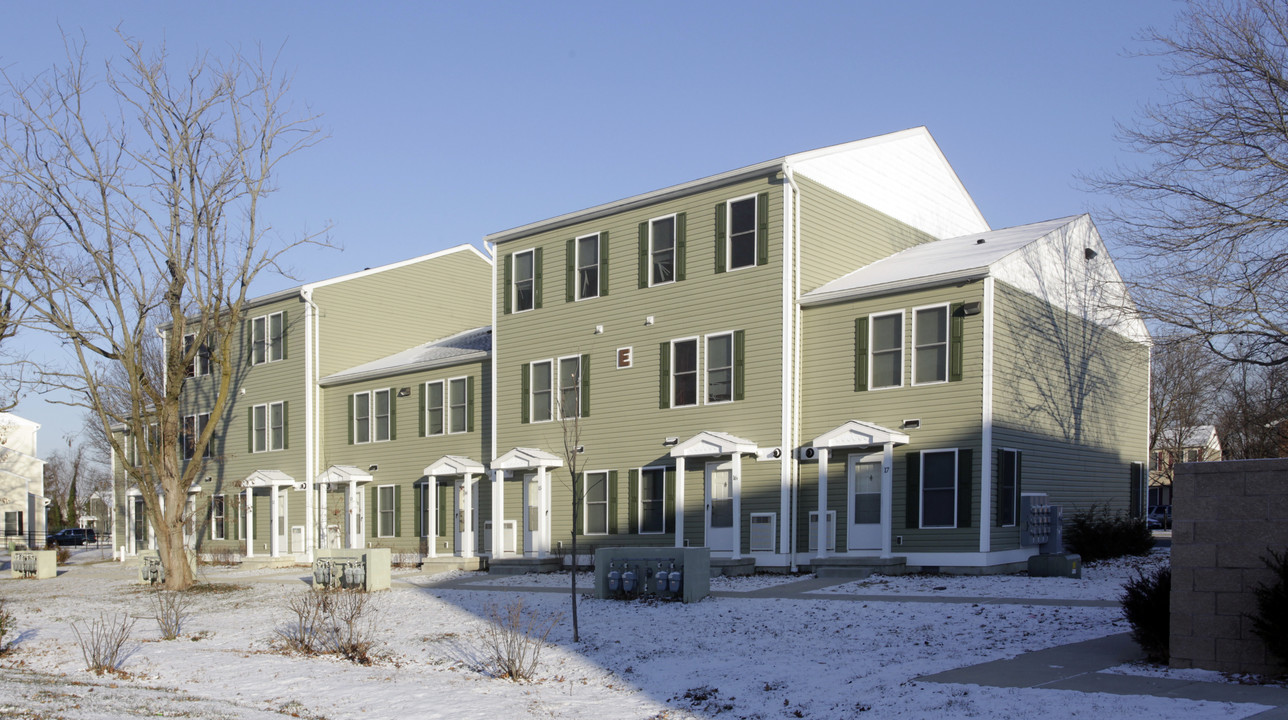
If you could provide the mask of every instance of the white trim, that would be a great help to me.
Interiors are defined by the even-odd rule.
[[[555,421],[558,416],[557,407],[558,387],[557,358],[545,358],[527,363],[529,376],[528,424],[537,424]],[[533,369],[537,364],[548,364],[550,368],[550,384],[549,388],[550,398],[548,405],[548,418],[541,420],[535,419],[535,410],[536,406],[533,397],[535,393],[535,387]]]
[[[986,553],[910,553],[898,555],[905,558],[907,565],[912,566],[963,567],[987,567],[1026,561],[1031,556],[1037,554],[1039,548],[1032,547]]]
[[[735,388],[737,384],[736,371],[736,361],[735,330],[710,333],[703,335],[701,366],[702,367],[701,390],[700,397],[702,405],[721,405],[735,402]],[[729,400],[714,401],[710,400],[710,357],[709,344],[712,337],[728,336],[729,340]]]
[[[285,415],[286,401],[277,401],[273,402],[256,404],[251,406],[251,438],[252,454],[281,451],[286,449],[286,422]],[[274,406],[281,406],[283,412],[282,441],[282,448],[274,448],[272,441],[272,410]],[[258,446],[255,422],[255,411],[264,407],[263,447]]]
[[[799,188],[795,181],[793,168],[785,162],[782,171],[787,183],[783,193],[783,245],[784,249],[783,278],[783,318],[781,399],[783,411],[780,416],[781,432],[780,447],[793,448],[800,446],[800,380],[801,340],[799,330],[801,326],[800,291],[800,231]],[[791,452],[784,452],[780,460],[780,516],[785,520],[777,526],[780,534],[776,544],[779,552],[794,552],[795,522],[794,504],[799,480],[799,464],[793,461]]]
[[[918,509],[919,513],[917,529],[957,529],[961,523],[957,515],[959,485],[960,487],[958,448],[935,448],[920,451],[919,457],[918,498]],[[924,478],[926,466],[926,455],[933,453],[952,453],[953,457],[952,469],[953,473],[953,481],[952,485],[953,495],[952,509],[953,515],[953,522],[949,525],[938,525],[932,526],[926,525],[924,517],[925,511],[925,495]]]
[[[497,323],[498,307],[497,296],[498,274],[497,264],[492,260],[491,287],[490,316],[492,336],[489,361],[490,365],[490,409],[489,440],[488,457],[493,458],[497,457],[498,427],[499,412],[498,405],[498,387],[499,339],[499,329]],[[494,258],[497,251],[495,245],[485,243],[485,247],[489,247]]]
[[[948,383],[951,372],[950,342],[951,334],[950,328],[951,320],[950,306],[947,302],[910,308],[910,312],[912,320],[909,347],[909,353],[911,361],[911,386],[927,386]],[[944,375],[942,380],[934,380],[923,382],[917,382],[917,356],[918,352],[917,335],[918,322],[916,317],[920,311],[932,310],[943,309],[944,316],[942,345],[944,354]]]
[[[655,287],[673,284],[677,282],[678,260],[678,218],[680,213],[671,213],[673,214],[655,217],[647,220],[647,225],[646,270],[647,287]],[[672,219],[672,244],[671,279],[663,282],[653,282],[653,270],[654,264],[653,260],[655,252],[654,243],[654,232],[653,223],[668,219]]]
[[[865,451],[845,454],[846,467],[847,489],[844,506],[847,510],[847,539],[845,552],[881,552],[888,541],[886,532],[885,511],[886,504],[884,496],[886,492],[885,473],[885,455],[883,451],[877,452]],[[854,500],[856,494],[856,485],[855,468],[856,464],[874,464],[878,466],[877,489],[875,493],[878,498],[878,518],[876,523],[861,523],[865,525],[876,525],[880,528],[878,546],[874,548],[853,548],[853,532],[856,525],[860,524],[855,521]]]
[[[376,530],[375,537],[380,538],[397,537],[397,531],[397,486],[393,484],[375,485],[375,496]],[[382,508],[381,491],[387,488],[391,490],[391,504],[389,508]],[[388,534],[381,532],[382,514],[386,512],[390,514],[390,525]]]
[[[404,267],[459,252],[472,251],[486,262],[493,263],[492,259],[485,255],[475,247],[469,244],[462,244],[431,253],[377,267],[351,273],[303,285],[299,288],[287,291],[282,295],[294,294],[302,290],[307,291]],[[277,299],[273,294],[252,301],[257,303],[270,299]]]
[[[758,255],[759,243],[759,203],[758,192],[753,194],[730,198],[724,201],[725,209],[725,272],[733,272],[758,267],[760,259]],[[733,233],[732,222],[732,203],[741,202],[751,198],[753,202],[753,224],[752,237],[753,243],[752,262],[748,265],[741,266],[736,268],[732,266],[732,237]]]
[[[582,410],[583,399],[582,388],[582,359],[584,354],[579,354],[560,356],[555,359],[553,382],[555,397],[559,400],[553,403],[552,412],[554,420],[561,420],[565,419],[563,414],[562,399],[563,390],[561,382],[562,375],[560,371],[563,361],[576,358],[577,376],[577,414],[566,419],[571,419],[583,417]]]
[[[611,501],[612,495],[610,486],[611,470],[589,470],[583,471],[582,512],[582,537],[596,537],[607,536],[611,534],[611,526],[610,517],[613,510]],[[592,533],[589,529],[589,499],[590,475],[603,475],[604,497],[602,503],[604,507],[604,531]]]
[[[423,382],[420,391],[424,400],[424,415],[423,420],[425,429],[424,437],[435,437],[449,434],[447,417],[448,407],[448,392],[445,378]],[[431,385],[440,385],[440,403],[439,407],[442,428],[438,433],[432,430],[430,419],[430,413],[431,409],[429,389]]]
[[[644,466],[637,469],[637,480],[638,486],[635,493],[637,498],[636,519],[636,527],[630,529],[631,533],[643,535],[662,535],[666,533],[666,473],[668,466],[654,465],[652,466]],[[661,471],[662,485],[662,496],[660,501],[662,505],[662,518],[661,529],[656,531],[643,531],[644,513],[644,504],[645,500],[643,491],[644,485],[643,481],[645,471]]]
[[[471,412],[471,398],[468,391],[468,375],[426,381],[422,384],[420,390],[424,399],[424,420],[425,432],[424,437],[434,437],[468,433],[469,419]],[[465,408],[465,427],[457,432],[451,429],[450,413],[452,405],[451,400],[451,383],[458,381],[464,382]],[[430,417],[431,404],[428,390],[430,385],[440,385],[442,389],[440,410],[442,414],[442,430],[436,433],[431,430]]]
[[[700,406],[704,387],[702,378],[703,366],[700,355],[702,349],[701,336],[693,336],[673,339],[669,341],[670,361],[670,371],[668,375],[668,392],[669,398],[668,409],[686,408]],[[695,346],[694,369],[695,376],[694,399],[693,404],[678,405],[675,401],[675,395],[676,385],[675,380],[677,364],[676,359],[676,342],[693,341]]]
[[[868,314],[868,381],[867,386],[869,391],[889,390],[904,387],[907,359],[905,354],[907,338],[906,315],[907,311],[906,307],[895,310]],[[885,385],[877,388],[873,383],[875,349],[874,345],[875,323],[876,318],[888,317],[898,315],[900,320],[898,352],[900,356],[898,364],[899,372],[899,382],[895,385]],[[888,349],[882,352],[890,352]]]
[[[602,232],[596,232],[574,237],[573,241],[574,257],[573,266],[574,302],[579,302],[583,300],[596,299],[602,296],[602,271],[606,269],[602,259]],[[595,247],[596,257],[595,268],[597,273],[595,295],[584,298],[581,293],[581,284],[580,277],[582,268],[581,253],[581,241],[591,237],[595,238]]]
[[[511,261],[511,276],[509,285],[506,290],[510,297],[510,314],[518,314],[536,309],[536,272],[535,246],[510,253]],[[522,310],[517,307],[518,296],[515,290],[517,283],[517,257],[525,253],[532,255],[532,307]]]
[[[983,470],[991,466],[993,453],[993,388],[995,367],[994,362],[994,325],[995,309],[994,278],[986,277],[983,282],[983,321],[981,429],[981,477],[980,486],[981,496],[980,551],[986,553],[991,552],[992,473]]]

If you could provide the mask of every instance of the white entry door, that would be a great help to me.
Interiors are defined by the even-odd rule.
[[[850,457],[848,464],[849,494],[847,545],[849,550],[880,550],[882,546],[881,513],[882,502],[881,487],[882,460],[880,455],[855,455]]]
[[[733,471],[731,461],[722,463],[707,463],[706,468],[706,488],[708,501],[706,510],[707,538],[707,545],[711,551],[732,552],[734,546],[733,527]]]
[[[540,551],[541,521],[541,496],[537,473],[531,472],[520,475],[523,491],[525,510],[524,521],[524,554],[528,556],[536,556]]]

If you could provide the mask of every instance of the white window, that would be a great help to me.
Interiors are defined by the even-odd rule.
[[[903,386],[903,310],[895,312],[870,316],[870,370],[871,374],[870,387],[874,389]]]
[[[281,450],[286,448],[286,428],[287,418],[285,401],[275,403],[255,405],[252,409],[251,446],[253,452],[261,452]]]
[[[1018,501],[1020,482],[1020,451],[1004,449],[999,451],[998,460],[998,524],[1005,527],[1017,525]]]
[[[426,384],[426,436],[445,434],[445,410],[444,381],[434,381]]]
[[[706,382],[707,396],[706,400],[708,404],[733,401],[734,369],[734,335],[730,334],[711,335],[706,337]]]
[[[598,297],[600,293],[600,263],[599,252],[600,234],[595,234],[580,237],[575,240],[576,252],[576,296],[578,300]]]
[[[393,396],[390,388],[367,392],[355,393],[352,397],[352,441],[358,444],[391,440],[393,436]]]
[[[957,450],[946,450],[926,451],[921,454],[921,528],[953,528],[957,526]]]
[[[581,390],[581,369],[582,359],[580,355],[559,359],[559,418],[573,418],[581,416],[582,403]]]
[[[915,309],[913,313],[913,385],[948,382],[948,307],[944,305],[935,307]]]
[[[650,220],[649,227],[649,285],[654,286],[669,283],[675,281],[676,255],[676,215]]]
[[[224,540],[226,537],[225,522],[226,516],[226,498],[222,495],[216,495],[212,497],[211,510],[211,540]]]
[[[586,358],[582,354],[560,358],[533,362],[528,365],[528,384],[527,409],[524,422],[538,423],[562,418],[585,417],[588,406],[586,399],[582,365]]]
[[[185,377],[199,377],[208,375],[212,372],[211,353],[208,343],[202,343],[196,352],[191,362],[185,369]],[[196,334],[186,334],[183,338],[183,347],[185,356],[191,351],[196,338]]]
[[[395,518],[395,496],[396,488],[392,485],[377,486],[377,537],[390,537],[394,536]]]
[[[609,479],[609,472],[589,472],[585,474],[584,509],[584,535],[603,535],[608,533],[609,495],[608,483]]]
[[[533,249],[521,252],[515,253],[513,257],[513,270],[514,274],[512,292],[514,312],[520,312],[533,309],[535,296],[535,262]]]
[[[640,473],[639,502],[638,515],[639,521],[638,534],[656,534],[665,532],[665,496],[666,492],[665,477],[665,468],[660,467],[643,468]]]
[[[457,378],[449,380],[449,433],[462,433],[467,431],[468,423],[468,403],[467,382],[466,378]]]
[[[285,312],[279,312],[263,316],[259,316],[252,319],[252,364],[260,364],[282,360],[286,357],[285,348]]]
[[[698,404],[698,340],[694,339],[675,340],[671,344],[671,407],[693,406]]]
[[[757,265],[757,198],[752,196],[728,202],[728,268],[732,270]]]
[[[194,456],[196,443],[199,436],[208,425],[210,417],[209,413],[196,414],[183,417],[183,426],[181,436],[181,443],[183,459],[188,460]],[[210,457],[210,446],[208,442],[202,457]]]
[[[554,395],[553,361],[552,360],[531,363],[531,422],[542,422],[551,420],[554,416],[552,411]]]

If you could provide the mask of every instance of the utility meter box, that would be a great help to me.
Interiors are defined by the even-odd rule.
[[[595,596],[600,599],[624,599],[647,598],[695,602],[710,594],[710,548],[640,547],[610,547],[597,549],[595,555]]]
[[[1042,554],[1029,557],[1028,562],[1028,572],[1031,577],[1061,577],[1081,579],[1082,575],[1082,565],[1080,555],[1072,553],[1063,553],[1059,554]]]
[[[158,550],[143,550],[138,553],[139,582],[146,584],[159,584],[165,582],[165,571]],[[186,556],[192,576],[196,578],[197,570],[197,556],[192,550],[185,550]]]
[[[11,556],[11,578],[47,579],[56,577],[57,558],[55,550],[46,550],[38,551],[27,550],[23,551],[14,551]]]
[[[313,566],[313,583],[315,587],[362,589],[369,592],[389,589],[391,581],[391,550],[387,548],[317,550]]]

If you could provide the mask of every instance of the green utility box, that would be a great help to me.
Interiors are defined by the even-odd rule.
[[[1030,556],[1028,560],[1028,572],[1031,577],[1063,577],[1079,579],[1082,577],[1082,565],[1080,555],[1071,553],[1061,554],[1042,554]]]
[[[595,553],[595,597],[601,599],[623,599],[646,598],[679,600],[686,603],[699,601],[710,594],[710,552],[708,548],[640,547],[610,547],[597,549]],[[660,584],[664,572],[666,583],[665,589]],[[626,573],[632,573],[628,583]],[[680,577],[672,577],[673,572]]]

